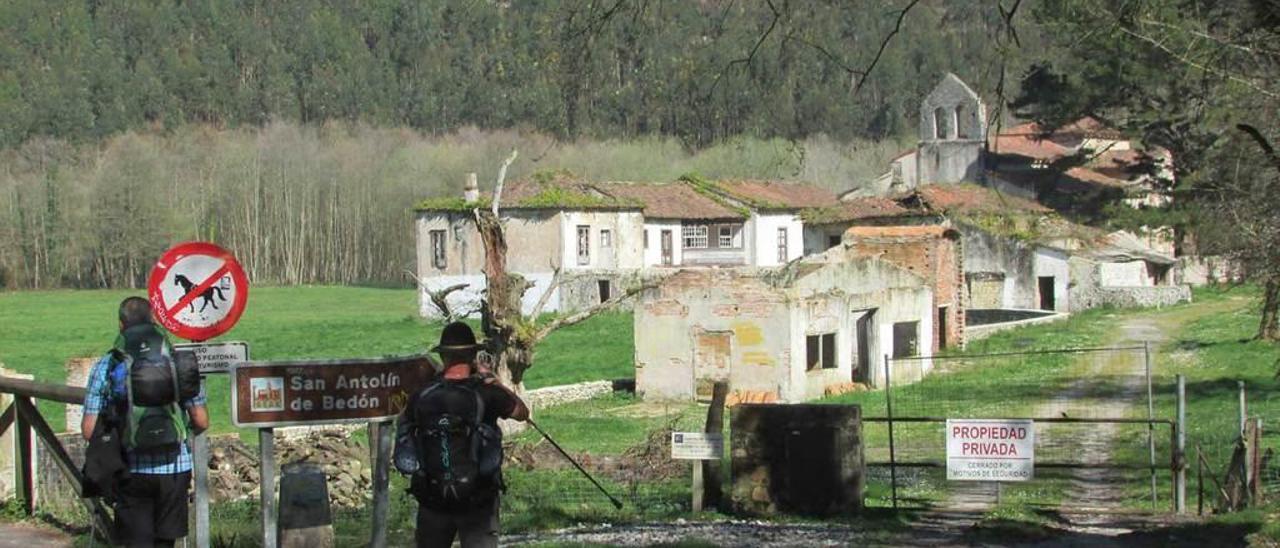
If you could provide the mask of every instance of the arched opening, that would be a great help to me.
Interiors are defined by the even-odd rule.
[[[960,139],[966,139],[968,136],[966,129],[967,124],[964,123],[964,105],[957,105],[954,111],[954,120],[955,138]]]
[[[936,140],[945,138],[946,134],[945,127],[945,112],[943,108],[939,107],[935,109],[933,116],[933,138]]]

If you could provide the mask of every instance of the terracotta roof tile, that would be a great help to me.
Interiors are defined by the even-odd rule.
[[[676,183],[659,184],[631,183],[610,183],[598,185],[600,189],[614,196],[642,204],[645,217],[657,219],[690,219],[694,220],[737,219],[743,218],[742,214],[700,193],[685,183]]]
[[[764,209],[798,209],[817,208],[835,205],[839,200],[835,193],[827,189],[804,183],[792,183],[777,181],[724,180],[714,182],[713,185],[725,193],[754,207]]]
[[[1034,201],[999,192],[990,188],[969,184],[960,184],[956,185],[928,185],[917,188],[916,192],[928,208],[942,212],[969,213],[1001,213],[1016,210],[1027,212],[1048,213],[1050,209]]]
[[[943,237],[956,231],[952,228],[939,225],[909,225],[907,226],[854,226],[845,231],[845,236],[855,238],[928,238]]]
[[[917,213],[904,207],[895,200],[884,197],[862,197],[840,202],[836,205],[819,208],[806,209],[800,215],[807,223],[820,224],[855,221],[867,219],[910,216]]]

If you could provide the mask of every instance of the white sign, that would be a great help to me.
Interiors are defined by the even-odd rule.
[[[717,460],[723,458],[723,435],[719,433],[685,432],[672,432],[672,458],[679,460]]]
[[[193,352],[196,358],[200,374],[216,374],[227,373],[230,369],[232,364],[249,360],[249,351],[248,344],[244,342],[219,342],[217,343],[202,343],[180,344],[174,345],[175,350],[184,350]]]
[[[962,481],[1027,481],[1033,477],[1034,459],[1034,422],[1030,420],[984,419],[950,419],[946,421],[947,479]]]

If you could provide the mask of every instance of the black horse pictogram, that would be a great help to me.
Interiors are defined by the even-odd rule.
[[[198,296],[202,299],[202,305],[199,311],[202,313],[208,306],[212,306],[216,311],[218,308],[214,300],[215,291],[219,300],[224,302],[227,300],[223,294],[222,289],[215,285],[211,285]],[[189,280],[185,275],[177,274],[174,279],[174,284],[183,287],[184,292],[184,296],[192,292],[196,285]],[[189,305],[190,311],[195,312],[194,303],[194,299]]]

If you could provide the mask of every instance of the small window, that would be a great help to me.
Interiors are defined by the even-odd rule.
[[[709,227],[706,225],[687,225],[682,227],[683,247],[687,249],[706,249],[709,244]]]
[[[789,261],[788,242],[788,229],[785,227],[780,227],[777,232],[777,249],[778,253],[777,260],[780,263],[786,263]]]
[[[939,107],[934,110],[933,117],[933,138],[936,140],[945,138],[947,134],[946,127],[946,114],[943,108]]]
[[[963,105],[957,105],[954,111],[954,116],[953,127],[956,139],[964,139],[968,138],[965,128],[967,125],[964,120],[965,112]]]
[[[579,265],[586,265],[590,264],[590,225],[579,225],[577,228],[577,261]]]
[[[431,245],[432,261],[433,268],[441,269],[445,269],[447,265],[446,244],[446,230],[432,230],[429,232]]]
[[[647,229],[643,231],[643,248],[647,250],[649,247],[649,232]]]
[[[911,322],[898,322],[893,324],[893,358],[900,358],[913,357],[918,355],[918,322],[913,321]]]
[[[811,335],[806,337],[806,370],[811,371],[817,369],[832,369],[837,368],[835,342],[836,338],[834,333]]]
[[[607,229],[602,229],[600,232],[600,247],[603,249],[612,248],[613,244],[612,239],[612,235],[611,230]]]
[[[719,248],[741,248],[741,227],[737,225],[728,225],[718,227],[718,241],[717,243]]]

